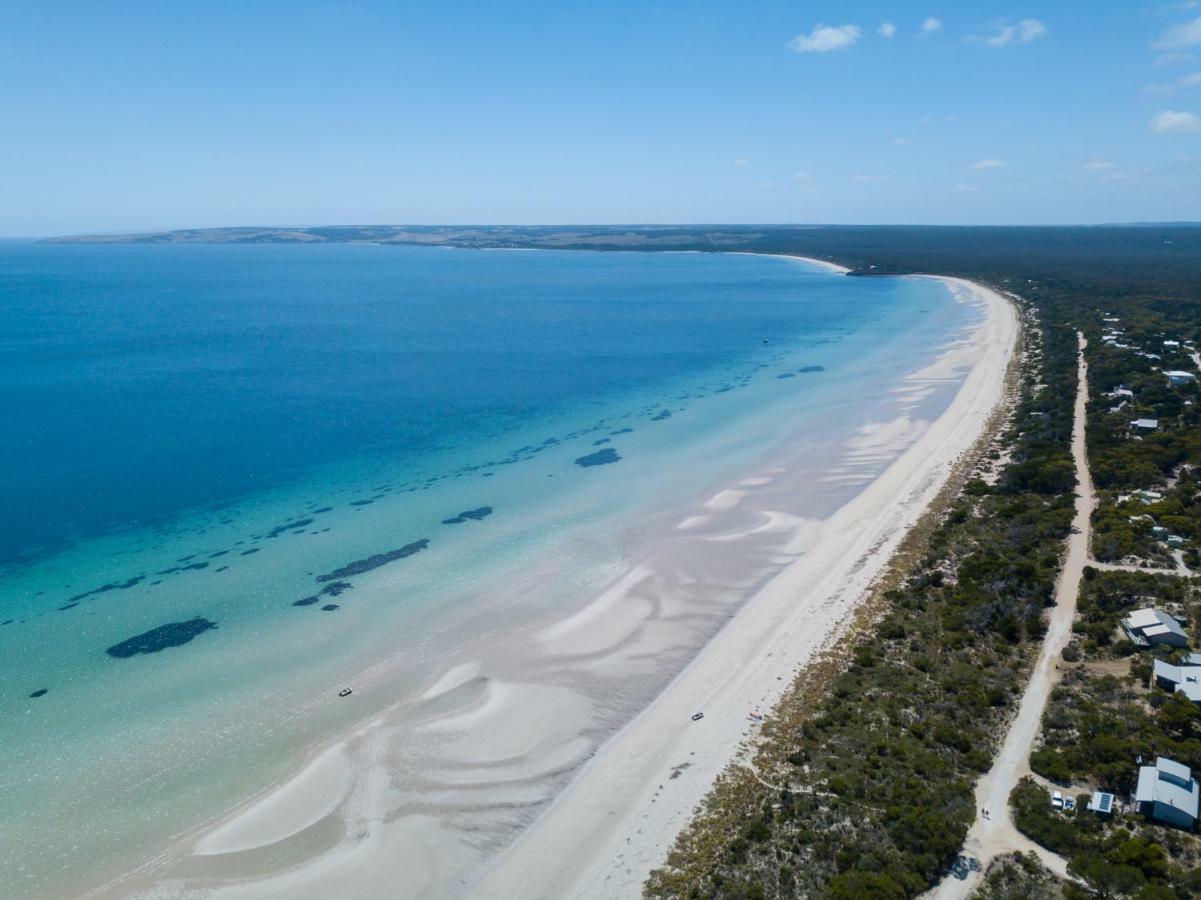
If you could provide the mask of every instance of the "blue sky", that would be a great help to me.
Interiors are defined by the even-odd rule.
[[[236,224],[778,222],[899,223],[1056,223],[1201,219],[1201,1],[977,2],[604,2],[179,3],[0,0],[0,234],[9,236]]]

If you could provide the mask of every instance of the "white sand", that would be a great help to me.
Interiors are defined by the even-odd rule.
[[[190,835],[145,871],[100,891],[98,896],[207,897],[633,897],[724,766],[755,727],[747,712],[770,708],[800,667],[846,623],[894,548],[942,485],[958,456],[974,442],[1003,393],[1004,375],[1017,333],[1014,310],[1001,296],[965,282],[944,279],[962,301],[982,304],[988,317],[935,363],[910,377],[886,421],[869,424],[833,453],[838,484],[822,485],[831,460],[814,458],[812,447],[792,449],[718,493],[711,491],[638,532],[639,562],[582,606],[529,622],[505,620],[524,589],[548,575],[535,571],[469,606],[493,625],[484,636],[467,630],[435,635],[447,661],[443,672],[414,674],[400,660],[382,663],[355,681],[356,695],[389,691],[393,705],[316,755],[303,772],[242,808],[204,834]],[[968,373],[946,413],[930,423],[916,411],[928,391]],[[827,519],[814,512],[825,492],[832,498],[861,483],[864,489]]]
[[[877,481],[820,527],[821,536],[808,553],[765,586],[643,713],[609,741],[542,817],[496,860],[470,894],[482,898],[636,898],[649,871],[662,863],[679,830],[755,726],[746,718],[749,710],[773,705],[801,666],[845,624],[905,534],[939,490],[959,457],[979,438],[986,421],[1003,396],[1005,372],[1016,340],[1016,316],[1010,304],[995,292],[959,279],[942,279],[958,291],[972,291],[988,303],[988,322],[971,340],[974,367],[948,410]],[[700,723],[689,720],[696,710],[706,714]],[[941,371],[925,371],[922,378],[942,377]]]
[[[852,271],[850,268],[833,262],[797,254],[763,254],[750,252],[728,251],[736,255],[765,256],[772,256],[780,258],[798,260],[819,267],[836,274],[846,274]]]

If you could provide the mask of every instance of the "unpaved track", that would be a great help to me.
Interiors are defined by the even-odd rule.
[[[1041,651],[1003,745],[990,771],[976,785],[977,817],[965,839],[964,854],[979,859],[982,870],[971,872],[963,881],[950,875],[925,896],[939,900],[967,897],[978,884],[989,862],[999,855],[1015,851],[1035,852],[1046,867],[1061,877],[1068,877],[1064,859],[1037,845],[1015,829],[1008,798],[1020,779],[1029,772],[1029,758],[1051,689],[1059,679],[1061,652],[1070,640],[1083,569],[1089,563],[1090,527],[1094,498],[1085,445],[1087,392],[1087,365],[1084,358],[1085,339],[1079,333],[1078,388],[1075,400],[1072,449],[1078,480],[1072,532],[1068,538],[1067,551]]]

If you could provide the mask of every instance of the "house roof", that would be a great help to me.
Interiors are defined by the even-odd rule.
[[[1135,798],[1137,803],[1152,802],[1174,807],[1196,820],[1201,802],[1201,788],[1193,778],[1189,769],[1181,764],[1160,756],[1154,766],[1140,766]]]
[[[1186,783],[1192,781],[1191,771],[1188,767],[1180,763],[1165,757],[1157,757],[1155,768],[1162,774]]]
[[[1133,420],[1131,424],[1136,427],[1154,429],[1158,427],[1158,423],[1157,419],[1142,418]]]
[[[1201,684],[1196,681],[1191,681],[1176,685],[1175,692],[1181,694],[1191,701],[1195,703],[1201,704]]]
[[[1114,799],[1114,794],[1100,791],[1095,791],[1088,805],[1088,809],[1097,812],[1104,813],[1108,813],[1112,811]]]
[[[1175,630],[1181,630],[1176,620],[1167,613],[1158,609],[1149,607],[1136,610],[1127,615],[1124,622],[1129,629],[1143,630],[1157,626],[1163,626],[1171,629],[1174,625]]]
[[[1176,666],[1161,660],[1155,660],[1153,664],[1153,674],[1155,679],[1172,685],[1175,691],[1184,695],[1195,702],[1201,701],[1201,666],[1193,665]]]
[[[1149,640],[1155,638],[1163,638],[1169,635],[1174,635],[1181,639],[1181,643],[1187,642],[1187,634],[1175,618],[1162,610],[1151,608],[1145,608],[1131,612],[1122,621],[1122,625],[1136,642],[1138,638]]]
[[[1162,679],[1175,684],[1183,682],[1182,667],[1174,665],[1163,660],[1156,659],[1153,664],[1153,675],[1155,679]]]

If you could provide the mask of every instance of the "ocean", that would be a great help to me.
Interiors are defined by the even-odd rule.
[[[361,245],[68,245],[0,242],[0,393],[7,425],[0,433],[0,760],[0,860],[5,896],[60,896],[120,876],[288,774],[331,739],[437,681],[466,648],[530,624],[568,616],[635,566],[661,519],[787,449],[802,448],[815,477],[798,504],[814,520],[830,514],[896,457],[896,448],[867,454],[854,472],[839,466],[849,440],[891,415],[906,382],[979,320],[980,312],[928,278],[849,278],[795,259],[731,254],[469,250]],[[599,739],[643,704],[692,650],[682,647],[590,725]],[[950,382],[909,400],[913,419],[934,419],[955,392]]]

